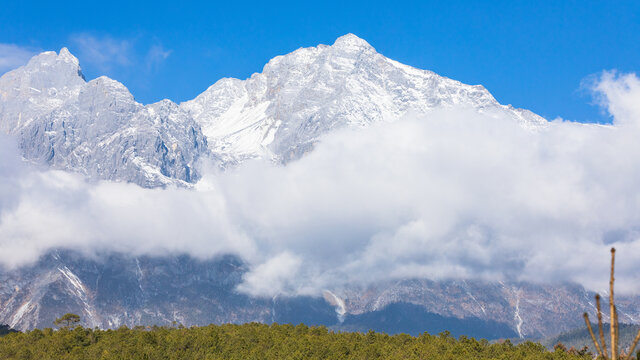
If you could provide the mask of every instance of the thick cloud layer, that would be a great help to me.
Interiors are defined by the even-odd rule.
[[[55,247],[70,247],[94,254],[106,250],[158,255],[180,252],[204,258],[223,253],[237,253],[253,266],[239,289],[253,295],[318,294],[321,289],[407,277],[509,279],[540,281],[575,281],[594,289],[606,288],[609,247],[618,247],[618,276],[620,288],[632,292],[640,277],[635,261],[640,251],[640,82],[636,75],[603,74],[593,86],[603,105],[613,116],[612,126],[588,125],[558,120],[533,133],[495,114],[482,114],[463,108],[435,112],[426,117],[408,117],[395,122],[357,130],[342,130],[324,138],[309,155],[284,167],[256,161],[224,173],[209,172],[194,190],[179,189],[149,190],[129,184],[103,182],[91,185],[76,175],[53,171],[35,171],[16,160],[15,146],[0,138],[0,254],[11,254],[0,259],[5,266],[14,267],[33,261],[44,252]]]

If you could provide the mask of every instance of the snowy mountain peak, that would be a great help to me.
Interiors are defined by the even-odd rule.
[[[350,33],[337,39],[332,46],[320,45],[316,47],[302,48],[285,55],[275,57],[264,67],[263,72],[254,74],[248,80],[222,79],[193,100],[180,105],[190,113],[202,127],[212,151],[226,162],[237,163],[247,158],[263,157],[282,163],[299,157],[313,148],[314,144],[325,134],[341,127],[361,127],[384,121],[394,121],[410,111],[424,114],[438,108],[461,105],[481,110],[494,110],[506,113],[524,126],[533,128],[547,122],[534,114],[500,105],[484,87],[468,85],[438,75],[430,71],[417,69],[389,59],[378,53],[364,40]]]
[[[342,36],[336,39],[333,45],[334,47],[346,49],[368,49],[375,50],[368,42],[361,38],[351,33]]]
[[[59,53],[45,52],[35,56],[27,64],[0,77],[0,131],[17,136],[24,157],[33,162],[46,164],[54,168],[79,172],[92,179],[125,180],[147,187],[153,187],[176,183],[185,185],[198,179],[198,173],[194,165],[201,155],[208,154],[205,138],[198,124],[174,103],[167,101],[145,106],[135,101],[134,97],[122,83],[104,76],[85,82],[80,69],[79,60],[63,47]]]
[[[3,78],[10,74],[14,77],[21,77],[24,79],[30,80],[42,88],[54,88],[78,85],[84,82],[84,75],[82,74],[78,59],[69,52],[67,48],[62,48],[58,54],[52,51],[44,52],[35,56],[24,66],[5,74]]]
[[[77,59],[66,50],[62,49],[59,54],[52,51],[44,52],[35,56],[25,65],[9,72],[0,77],[0,130],[11,133],[16,132],[19,128],[28,124],[39,114],[53,110],[61,105],[70,98],[77,95],[81,86],[86,83]]]
[[[63,61],[69,62],[79,66],[79,60],[73,55],[70,52],[67,47],[63,47],[59,52],[58,57],[60,59]]]

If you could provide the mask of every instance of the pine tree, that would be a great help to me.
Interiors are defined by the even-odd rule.
[[[68,328],[80,322],[80,316],[72,313],[67,313],[62,316],[62,317],[58,318],[54,321],[54,325],[59,327],[62,325],[63,328]]]

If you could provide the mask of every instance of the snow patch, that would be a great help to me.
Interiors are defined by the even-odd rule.
[[[522,331],[523,320],[520,314],[520,304],[521,292],[522,291],[519,290],[515,291],[516,301],[515,306],[514,319],[516,322],[516,329],[520,338],[524,338]]]
[[[343,299],[339,298],[336,294],[328,290],[324,290],[323,295],[324,299],[330,304],[335,307],[336,312],[338,320],[340,323],[344,322],[345,317],[346,313],[346,305]]]
[[[21,305],[12,318],[10,323],[10,327],[14,328],[26,313],[30,312],[33,308],[31,301],[32,300],[28,300],[28,301]]]
[[[65,266],[61,267],[58,267],[58,269],[64,276],[69,282],[72,286],[75,293],[82,303],[85,311],[88,317],[88,323],[94,326],[99,325],[96,312],[94,308],[90,305],[89,300],[88,293],[85,286],[79,278],[69,269]]]

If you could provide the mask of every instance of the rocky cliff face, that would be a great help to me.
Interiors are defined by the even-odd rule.
[[[18,329],[28,329],[36,327],[51,327],[56,317],[67,312],[73,312],[81,315],[84,324],[91,327],[116,328],[123,325],[171,325],[174,321],[185,325],[230,322],[270,321],[271,317],[271,301],[249,298],[233,291],[246,268],[235,257],[224,257],[208,261],[199,261],[185,257],[152,258],[148,257],[131,257],[119,254],[106,255],[95,259],[71,252],[56,251],[43,257],[37,264],[17,270],[3,272],[0,294],[1,320]]]
[[[419,305],[434,313],[455,318],[475,318],[508,324],[518,337],[535,338],[547,337],[584,325],[582,314],[587,311],[593,319],[596,315],[594,298],[595,294],[576,284],[535,284],[523,282],[496,282],[453,280],[445,281],[434,281],[422,279],[416,279],[380,284],[362,289],[354,288],[346,290],[338,295],[344,298],[349,314],[364,314],[377,311],[391,304],[403,302]],[[629,323],[636,323],[639,315],[638,306],[640,299],[636,296],[628,296],[617,299],[620,315],[620,322]]]

